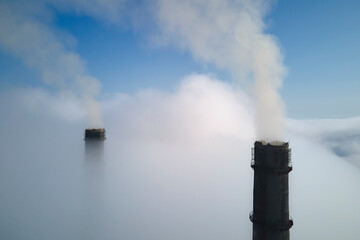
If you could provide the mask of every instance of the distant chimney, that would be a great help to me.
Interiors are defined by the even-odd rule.
[[[250,219],[253,224],[253,240],[290,240],[289,230],[292,226],[293,222],[289,215],[289,203],[288,199],[289,195],[288,184],[288,173],[292,170],[291,157],[291,150],[288,143],[280,142],[265,143],[265,142],[256,141],[252,150],[252,157],[251,166],[254,170],[253,208],[253,211],[250,215]]]
[[[84,208],[83,217],[83,227],[81,239],[100,239],[104,238],[105,228],[104,220],[105,207],[104,194],[105,184],[104,180],[105,175],[104,168],[105,161],[104,160],[104,142],[106,138],[105,129],[102,128],[98,129],[86,129],[84,134],[85,146],[84,176],[84,188],[83,195],[84,193],[83,210]]]
[[[103,160],[104,150],[104,142],[106,138],[105,129],[103,128],[99,128],[101,129],[86,129],[84,134],[85,146],[85,156],[86,160],[97,160],[95,161]]]

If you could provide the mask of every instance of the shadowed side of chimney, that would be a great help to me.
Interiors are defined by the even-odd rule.
[[[288,143],[280,142],[265,143],[265,142],[256,141],[253,148],[251,166],[254,170],[253,208],[253,211],[250,215],[250,219],[253,223],[253,240],[289,240],[289,230],[292,226],[293,222],[289,215],[289,200],[288,173],[292,170],[291,157],[291,151]]]

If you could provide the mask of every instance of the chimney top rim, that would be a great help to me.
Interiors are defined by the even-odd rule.
[[[289,142],[277,141],[271,141],[259,140],[255,142],[255,145],[272,146],[279,147],[285,147],[289,145]]]

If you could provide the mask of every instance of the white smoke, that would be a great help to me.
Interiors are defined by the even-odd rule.
[[[170,43],[190,51],[196,59],[204,62],[216,64],[219,68],[229,69],[238,80],[251,79],[255,80],[254,90],[256,109],[257,138],[267,140],[284,140],[284,105],[279,95],[278,90],[281,86],[283,76],[286,72],[282,62],[282,56],[275,37],[266,33],[263,19],[270,8],[266,1],[257,1],[241,0],[237,1],[227,0],[158,0],[156,11],[160,35],[156,40],[165,44]]]
[[[254,98],[256,105],[255,118],[257,129],[257,138],[267,140],[283,140],[284,105],[278,93],[285,71],[282,61],[282,56],[275,37],[265,33],[266,27],[263,20],[270,8],[270,4],[266,1],[256,0],[252,1],[246,0],[233,1],[229,0],[183,0],[160,0],[147,2],[135,8],[126,0],[102,0],[80,1],[37,0],[30,2],[21,0],[1,2],[0,30],[0,47],[5,51],[20,59],[28,66],[35,69],[41,73],[43,81],[63,89],[72,89],[84,102],[87,107],[91,126],[101,126],[101,119],[99,105],[94,99],[100,89],[100,82],[86,73],[85,63],[78,54],[68,49],[65,43],[59,39],[67,38],[52,29],[53,9],[87,15],[113,23],[121,23],[124,14],[131,15],[133,22],[141,21],[139,15],[154,16],[160,33],[157,39],[159,43],[170,43],[190,51],[196,59],[208,63],[212,63],[221,68],[230,70],[236,79],[243,80],[249,79],[254,80]],[[68,37],[67,41],[74,42],[74,39]],[[147,15],[148,8],[152,12]]]
[[[84,102],[84,106],[86,106],[88,118],[88,125],[91,127],[100,127],[102,124],[100,107],[95,98],[101,88],[100,82],[95,78],[87,74],[84,60],[76,53],[68,49],[64,43],[59,39],[64,38],[69,42],[74,42],[70,35],[64,36],[53,30],[52,21],[53,16],[52,12],[45,1],[36,1],[32,2],[24,1],[0,1],[0,48],[5,52],[21,60],[26,66],[39,72],[44,83],[57,88],[61,92],[66,92],[71,91]]]

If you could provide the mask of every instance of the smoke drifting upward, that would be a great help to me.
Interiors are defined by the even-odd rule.
[[[264,1],[257,1],[241,0],[237,1],[227,0],[158,0],[157,18],[161,36],[157,39],[162,44],[174,44],[180,48],[189,50],[195,58],[201,61],[215,64],[221,68],[230,70],[236,79],[254,80],[254,97],[256,105],[256,112],[257,138],[269,141],[274,140],[283,140],[284,105],[277,91],[281,87],[282,79],[286,71],[283,65],[283,58],[274,36],[265,33],[265,25],[263,19],[271,6]]]
[[[57,87],[62,91],[70,91],[80,98],[87,109],[90,127],[99,127],[101,123],[100,105],[94,100],[101,87],[99,82],[96,78],[88,76],[83,59],[67,47],[75,42],[74,38],[53,30],[52,20],[55,16],[55,11],[63,11],[86,15],[112,23],[119,24],[123,19],[125,15],[135,22],[139,21],[139,15],[148,16],[146,10],[151,9],[156,21],[159,31],[156,40],[161,44],[171,44],[190,51],[196,60],[214,64],[220,68],[227,69],[232,72],[234,78],[241,80],[251,80],[254,84],[254,100],[256,104],[256,112],[257,138],[269,141],[274,140],[283,140],[284,105],[278,93],[285,71],[283,64],[283,59],[275,37],[265,32],[264,18],[271,8],[267,0],[168,0],[140,1],[134,10],[128,0],[93,0],[85,3],[81,0],[38,0],[29,2],[24,0],[5,0],[0,2],[0,48],[23,61],[25,65],[40,72],[44,82]]]
[[[21,60],[26,66],[39,72],[44,83],[57,88],[61,92],[67,92],[81,99],[87,110],[88,120],[89,127],[99,127],[101,124],[101,113],[99,104],[96,102],[95,97],[101,89],[101,83],[95,78],[87,75],[84,61],[79,55],[66,49],[65,45],[59,39],[64,39],[69,42],[76,42],[71,36],[61,36],[52,30],[51,21],[53,17],[51,11],[47,8],[46,1],[27,2],[25,1],[2,1],[0,4],[0,48],[9,54]]]

